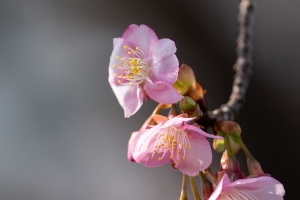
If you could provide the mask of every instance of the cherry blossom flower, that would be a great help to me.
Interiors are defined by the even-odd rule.
[[[165,117],[164,121],[146,131],[141,135],[134,145],[136,146],[132,156],[137,163],[143,163],[147,167],[155,167],[163,165],[167,163],[174,162],[174,167],[183,173],[190,176],[198,175],[199,171],[206,169],[211,164],[212,158],[212,154],[209,142],[207,141],[206,137],[217,138],[221,139],[221,137],[215,136],[207,133],[195,126],[187,123],[194,118],[187,118],[179,116],[169,119]]]
[[[183,98],[172,86],[175,82],[178,76],[179,64],[178,60],[175,54],[176,50],[174,42],[169,39],[158,39],[154,31],[145,25],[138,26],[133,24],[128,27],[121,38],[115,38],[113,42],[114,44],[109,66],[109,82],[120,104],[124,110],[125,117],[129,117],[137,112],[143,103],[144,98],[148,99],[150,98],[160,103],[170,104],[177,102]]]
[[[225,173],[221,180],[217,186],[209,199],[210,200],[283,200],[283,195],[284,197],[285,191],[283,185],[272,177],[264,176],[256,178],[252,178],[240,179],[235,181],[231,183],[226,173]]]

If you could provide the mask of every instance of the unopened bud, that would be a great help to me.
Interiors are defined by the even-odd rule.
[[[180,101],[179,105],[181,110],[185,113],[189,112],[190,111],[195,111],[197,109],[197,105],[196,102],[190,97],[186,96]]]
[[[232,181],[234,181],[238,179],[241,179],[245,177],[244,173],[241,171],[239,162],[238,161],[235,157],[236,156],[228,156],[228,155],[227,151],[224,151],[220,162],[221,166],[221,172],[223,171],[228,174],[228,175]]]
[[[208,200],[213,192],[213,188],[212,184],[206,177],[204,173],[205,172],[200,172],[199,175],[201,178],[201,186],[202,196],[204,200]]]
[[[239,125],[235,122],[231,121],[223,121],[221,125],[221,129],[223,133],[227,134],[229,139],[230,145],[233,153],[236,154],[241,148],[239,142],[241,139],[240,137],[241,133],[241,129]]]
[[[249,174],[252,176],[253,176],[257,177],[265,175],[264,171],[262,169],[260,164],[255,158],[251,157],[252,158],[247,158],[247,162]]]
[[[241,136],[240,138],[241,133],[241,129],[239,125],[235,122],[231,121],[226,121],[216,120],[214,124],[213,128],[216,134],[217,135],[225,138],[226,137],[228,138],[229,144],[231,148],[233,154],[236,154],[241,148],[240,144]],[[218,152],[224,151],[224,141],[216,139],[214,139],[213,146],[214,149]]]
[[[235,122],[231,121],[223,121],[221,125],[221,129],[224,133],[229,134],[238,134],[240,137],[241,133],[241,129],[239,125]]]
[[[173,85],[173,86],[181,95],[185,95],[191,87],[196,87],[196,81],[194,73],[192,69],[192,68],[185,64],[182,64],[180,68],[179,68],[177,80]]]
[[[201,112],[199,107],[197,103],[190,97],[188,96],[186,96],[180,101],[179,106],[180,108],[183,113],[187,113],[188,115],[188,117],[196,117],[196,118],[200,116]]]
[[[219,140],[221,139],[214,138],[213,143],[213,147],[217,152],[221,152],[224,151],[224,140]],[[222,135],[219,131],[217,134],[217,136],[219,136],[223,137],[223,133]]]

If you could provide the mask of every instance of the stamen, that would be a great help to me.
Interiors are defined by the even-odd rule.
[[[175,161],[176,162],[180,162],[180,160],[184,160],[186,155],[185,151],[190,148],[190,143],[186,132],[183,130],[174,126],[170,126],[170,127],[163,129],[156,139],[154,146],[152,157],[157,153],[159,156],[162,152],[162,154],[158,159],[158,160],[162,159],[168,154],[169,158]]]
[[[145,78],[149,76],[150,70],[148,64],[149,63],[144,62],[144,54],[138,46],[134,49],[129,48],[131,47],[125,46],[124,45],[124,49],[128,50],[127,54],[131,56],[127,57],[124,57],[120,58],[120,56],[116,56],[116,60],[120,59],[120,65],[114,64],[113,67],[114,68],[120,69],[120,71],[116,71],[119,73],[114,73],[115,77],[123,79],[121,80],[123,81],[118,81],[119,84],[126,85],[134,85],[142,83],[145,79]]]

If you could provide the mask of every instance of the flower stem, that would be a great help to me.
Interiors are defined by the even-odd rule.
[[[183,174],[182,183],[181,194],[179,200],[188,200],[187,196],[186,189],[187,175]]]
[[[224,138],[227,151],[229,157],[233,157],[234,155],[233,151],[230,144],[229,138],[226,133],[225,135],[224,133]]]
[[[244,153],[248,159],[254,159],[252,155],[246,146],[240,138],[239,143]]]
[[[201,199],[198,192],[195,181],[194,177],[190,177],[190,182],[192,187],[193,197],[194,195],[194,200],[201,200]]]
[[[206,175],[207,175],[214,185],[214,187],[217,186],[218,182],[218,178],[211,172],[210,168],[208,168],[204,171]]]

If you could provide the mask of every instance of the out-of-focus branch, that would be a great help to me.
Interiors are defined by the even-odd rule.
[[[239,31],[237,41],[237,59],[234,65],[234,70],[236,71],[233,84],[232,92],[228,102],[212,112],[213,116],[219,118],[226,120],[233,120],[240,109],[243,105],[245,101],[245,95],[246,91],[252,71],[252,37],[251,39],[253,17],[254,15],[254,8],[256,0],[240,0],[238,17]]]

